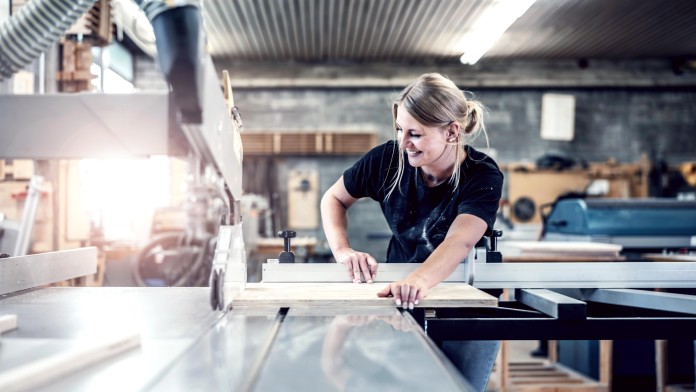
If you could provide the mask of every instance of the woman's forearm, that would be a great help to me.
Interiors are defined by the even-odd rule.
[[[327,241],[331,249],[334,253],[339,249],[345,248],[350,246],[348,241],[347,228],[348,223],[347,212],[347,208],[336,198],[327,192],[321,200],[321,210],[323,227]]]
[[[426,260],[422,264],[419,268],[412,272],[412,275],[421,281],[426,287],[431,288],[438,284],[450,276],[455,271],[457,267],[467,256],[473,247],[467,243],[456,239],[456,237],[449,237],[444,240]]]
[[[420,280],[426,287],[431,288],[450,276],[461,262],[466,258],[475,245],[484,234],[488,225],[481,218],[467,214],[462,214],[457,216],[450,228],[445,239],[433,252],[419,268],[412,273],[413,277]]]

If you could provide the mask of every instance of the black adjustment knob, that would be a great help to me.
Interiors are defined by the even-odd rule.
[[[278,236],[284,239],[284,249],[279,255],[278,259],[280,263],[295,263],[295,257],[294,253],[290,250],[291,246],[290,239],[296,237],[296,232],[292,231],[286,231],[280,230],[282,231],[278,231]]]

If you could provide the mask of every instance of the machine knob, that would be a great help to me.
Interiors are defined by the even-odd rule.
[[[291,246],[290,239],[296,237],[296,231],[286,231],[280,230],[282,231],[278,231],[278,236],[284,239],[284,250],[280,253],[278,259],[280,263],[295,263],[295,257],[294,253],[290,250]]]

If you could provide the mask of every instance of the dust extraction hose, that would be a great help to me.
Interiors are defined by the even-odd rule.
[[[0,25],[0,80],[11,77],[14,73],[28,65],[57,41],[74,22],[90,9],[95,0],[33,0],[26,3],[11,19]]]

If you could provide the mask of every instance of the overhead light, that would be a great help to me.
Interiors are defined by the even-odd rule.
[[[511,25],[529,9],[536,0],[494,0],[491,4],[473,24],[471,28],[464,38],[460,47],[464,48],[460,61],[464,64],[475,64],[493,45]]]

